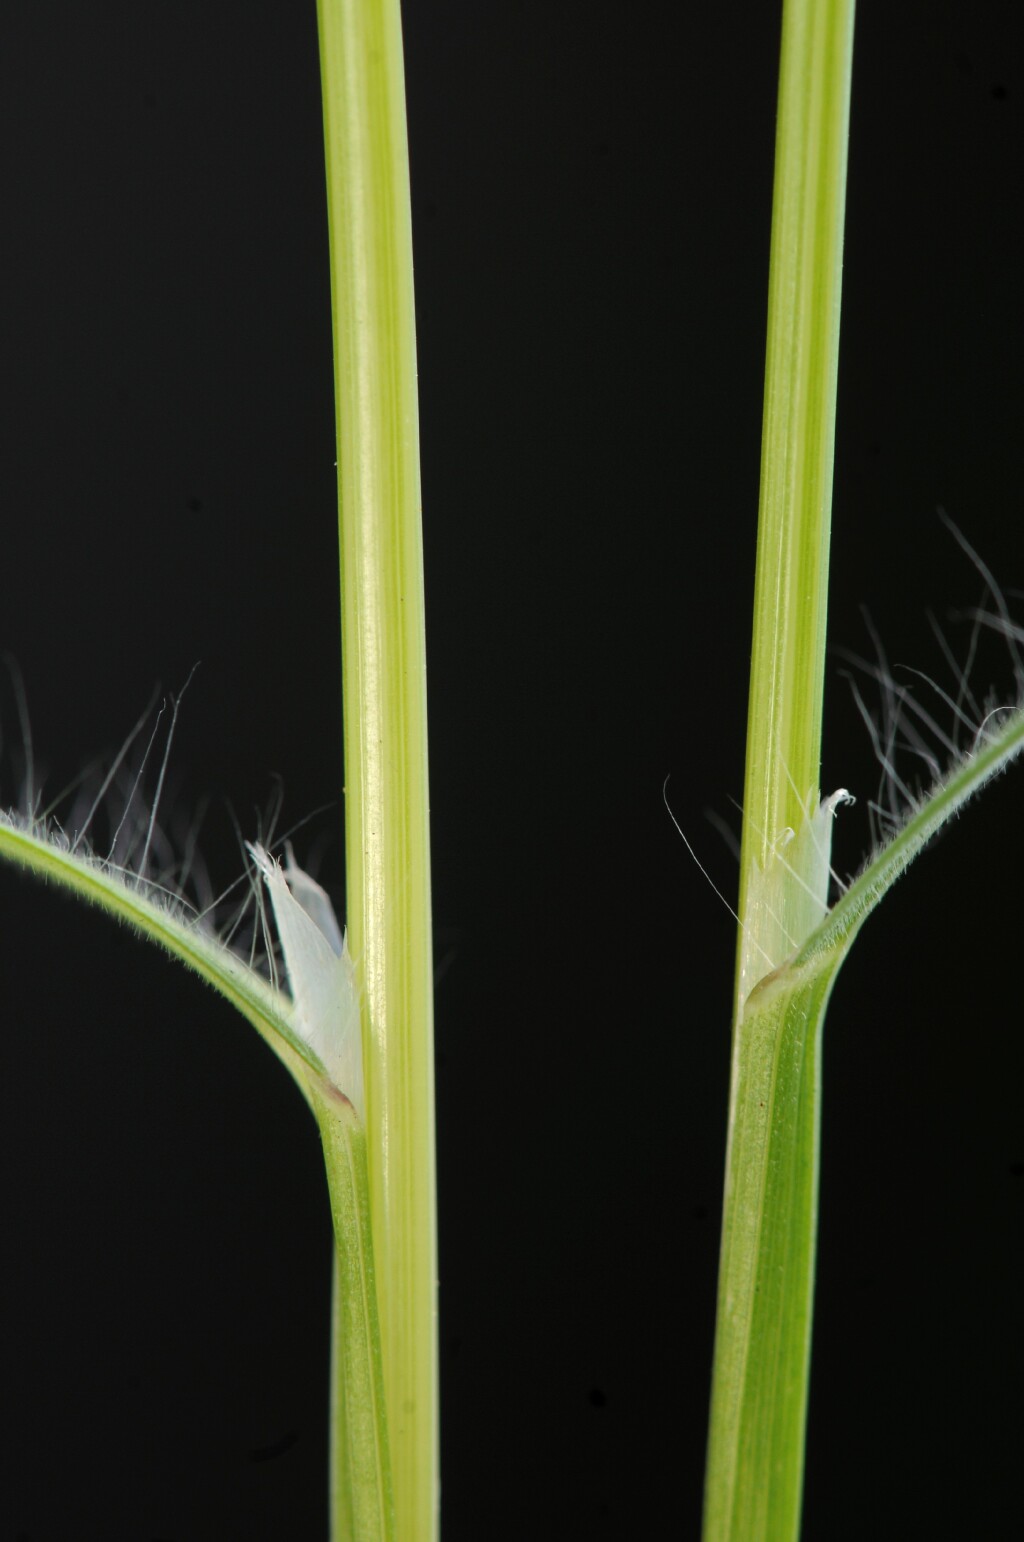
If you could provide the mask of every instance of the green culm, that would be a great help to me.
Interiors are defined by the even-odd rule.
[[[148,836],[135,865],[90,851],[85,827],[71,836],[39,817],[29,788],[24,813],[0,815],[0,855],[96,904],[181,960],[235,1004],[288,1068],[320,1128],[335,1233],[330,1482],[331,1542],[381,1542],[396,1537],[430,1542],[438,1528],[436,1277],[431,943],[424,630],[411,231],[399,0],[318,0],[333,320],[338,457],[348,931],[344,942],[325,897],[290,857],[286,870],[263,847],[251,846],[250,894],[268,942],[276,920],[288,991],[268,945],[269,977],[217,939],[208,922],[148,872]]]
[[[1024,746],[1024,713],[1017,702],[975,724],[972,744],[924,794],[904,800],[902,819],[829,911],[831,820],[846,791],[823,798],[819,791],[825,636],[845,191],[854,11],[853,0],[784,0],[773,206],[757,559],[742,835],[728,1137],[704,1515],[704,1542],[792,1542],[800,1530],[817,1221],[822,1027],[834,979],[863,921],[930,837]]]

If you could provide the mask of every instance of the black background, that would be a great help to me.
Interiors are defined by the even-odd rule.
[[[725,1124],[733,926],[669,825],[661,786],[720,887],[732,890],[735,862],[704,811],[732,820],[740,791],[757,493],[778,9],[435,1],[406,6],[422,414],[436,924],[444,1526],[446,1540],[697,1535]],[[0,99],[3,208],[0,641],[24,674],[37,758],[54,792],[94,756],[111,755],[157,685],[176,689],[198,659],[171,761],[177,807],[214,799],[204,854],[222,882],[240,866],[225,797],[248,835],[282,778],[287,822],[331,803],[300,835],[299,850],[340,894],[340,730],[329,307],[314,7],[273,0],[98,0],[22,8],[5,20]],[[230,1008],[102,918],[9,873],[0,875],[3,1263],[1,1536],[24,1539],[310,1539],[324,1536],[329,1229],[315,1131],[285,1075]],[[805,1537],[1019,1535],[1024,1043],[1018,998],[1021,773],[1007,777],[926,856],[864,932],[836,990],[826,1040],[822,1218]],[[935,515],[944,505],[1010,591],[1024,588],[1021,479],[1024,76],[1017,4],[862,6],[855,69],[829,636],[863,652],[865,604],[892,658],[943,673],[926,617],[976,604],[981,584]],[[878,778],[869,741],[833,653],[829,659],[823,784],[862,794],[837,828],[836,865],[852,871],[868,842],[865,806]],[[3,684],[4,798],[19,798],[20,732]],[[999,649],[976,665],[982,686],[1006,665]]]

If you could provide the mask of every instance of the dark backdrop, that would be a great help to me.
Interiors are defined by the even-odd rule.
[[[422,408],[436,918],[444,1505],[446,1542],[697,1535],[725,1122],[733,926],[669,825],[661,786],[719,886],[733,889],[735,861],[704,811],[733,822],[740,792],[756,509],[778,9],[435,1],[406,6]],[[23,671],[39,765],[54,793],[93,757],[112,754],[157,684],[175,689],[198,659],[170,765],[177,807],[213,800],[203,852],[219,882],[240,865],[224,798],[248,835],[282,779],[286,823],[329,804],[299,836],[299,852],[340,892],[341,769],[329,312],[314,7],[273,0],[100,0],[21,8],[7,17],[0,80],[3,209],[0,642]],[[245,1024],[186,974],[56,893],[0,873],[3,1262],[1,1534],[24,1542],[322,1538],[329,1235],[315,1131],[287,1079]],[[822,1222],[805,1537],[1017,1535],[1019,1508],[1024,1047],[1017,994],[1021,773],[1007,777],[926,856],[867,929],[837,988],[826,1039]],[[1021,522],[1023,29],[1016,4],[862,6],[855,73],[831,605],[834,644],[870,649],[858,607],[866,604],[892,659],[943,670],[925,617],[976,604],[981,583],[936,519],[945,505],[1009,590],[1024,586]],[[870,744],[834,653],[829,660],[824,781],[862,794],[837,831],[837,865],[854,869],[868,840],[865,805],[878,779]],[[19,795],[20,731],[3,683],[4,797]]]

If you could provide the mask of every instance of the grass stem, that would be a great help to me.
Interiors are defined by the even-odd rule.
[[[399,0],[318,0],[330,238],[339,482],[346,809],[347,916],[349,945],[362,989],[367,1161],[397,1534],[405,1542],[428,1542],[437,1535],[437,1463],[436,1246],[432,1018],[432,961],[427,782],[424,614],[410,201]]]
[[[726,1177],[704,1516],[704,1542],[788,1542],[798,1536],[803,1470],[818,1180],[820,1030],[834,967],[754,1005],[756,982],[786,959],[825,917],[831,808],[819,805],[820,750],[843,229],[854,0],[784,0],[771,248],[761,479],[740,881],[738,952]]]
[[[770,868],[774,845],[785,830],[799,830],[819,782],[843,232],[854,0],[784,0],[770,262],[761,474],[740,878],[738,993],[744,997],[763,970],[762,955],[749,957],[756,943],[775,961],[792,951],[791,927],[781,930],[777,907],[764,903],[760,877]]]

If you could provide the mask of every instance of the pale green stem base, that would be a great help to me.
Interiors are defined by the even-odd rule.
[[[332,1542],[390,1542],[394,1537],[394,1514],[370,1217],[365,1133],[351,1105],[342,1098],[318,1092],[315,1106],[323,1141],[335,1238],[332,1317],[330,1514]]]

